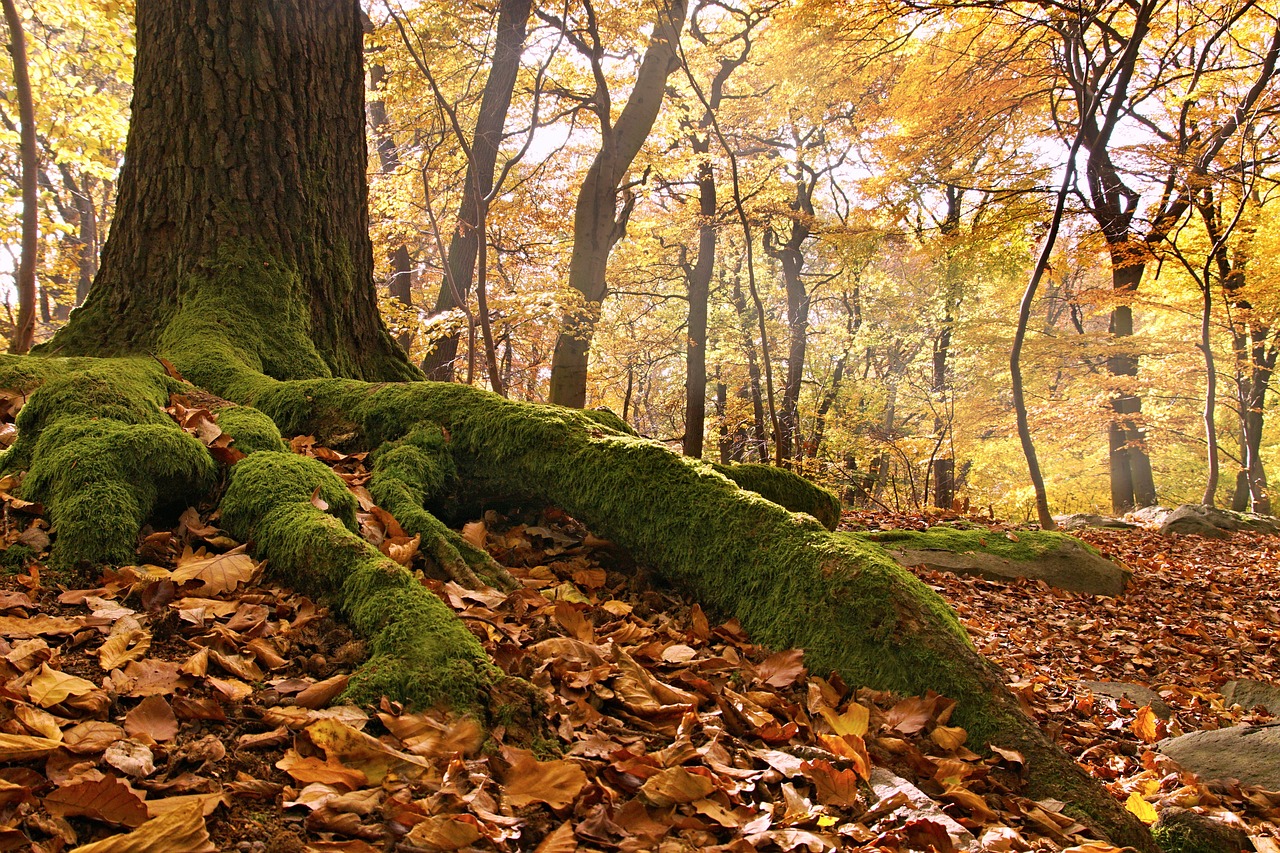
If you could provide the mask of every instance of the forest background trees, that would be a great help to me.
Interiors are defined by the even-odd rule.
[[[782,463],[844,489],[849,499],[904,508],[965,501],[1019,518],[1034,509],[1015,429],[1007,360],[1020,297],[1048,226],[1071,140],[1083,136],[1061,234],[1034,307],[1022,363],[1030,418],[1053,510],[1108,510],[1204,497],[1264,510],[1277,441],[1268,391],[1280,349],[1280,226],[1276,62],[1280,31],[1273,8],[1245,0],[1207,7],[1185,2],[849,4],[832,0],[568,0],[555,4],[391,0],[366,4],[372,225],[384,313],[415,364],[519,399],[555,400],[611,409],[639,431],[697,456]],[[18,1],[32,88],[38,173],[37,340],[48,338],[87,294],[110,217],[126,128],[132,68],[132,3],[107,0]],[[0,110],[2,270],[21,265],[21,125],[12,55],[6,54]],[[8,289],[5,333],[18,328],[17,288]]]

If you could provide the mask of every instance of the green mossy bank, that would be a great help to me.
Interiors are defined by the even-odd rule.
[[[914,695],[933,689],[958,701],[955,720],[969,730],[975,748],[991,743],[1022,750],[1031,764],[1032,794],[1066,800],[1120,843],[1150,848],[1150,837],[1022,715],[997,670],[978,655],[946,603],[872,544],[830,533],[811,515],[795,513],[740,486],[710,466],[687,459],[622,429],[606,414],[511,402],[471,387],[427,382],[376,383],[334,378],[278,381],[245,364],[203,363],[177,351],[179,369],[207,389],[241,404],[219,414],[249,456],[232,467],[221,507],[224,526],[249,541],[285,581],[326,598],[371,644],[371,657],[352,683],[354,698],[370,699],[384,693],[422,704],[442,703],[493,714],[495,693],[505,704],[534,702],[490,663],[472,636],[438,599],[354,533],[352,500],[339,479],[320,464],[287,453],[279,436],[309,433],[375,450],[373,492],[409,529],[424,534],[424,550],[449,570],[499,584],[489,560],[463,549],[437,518],[492,501],[540,502],[562,507],[722,617],[736,616],[757,641],[776,648],[801,647],[812,672],[838,671],[849,682]],[[3,460],[7,469],[29,467],[23,494],[45,501],[58,534],[56,552],[76,560],[131,561],[139,525],[163,503],[208,497],[217,479],[212,459],[161,411],[169,394],[182,388],[154,358],[96,360],[2,357],[0,386],[33,392],[18,421],[20,439]],[[91,512],[98,539],[80,535],[82,482],[61,482],[57,470],[79,470],[92,457],[91,494],[114,496]],[[329,508],[323,512],[310,500],[316,489]]]

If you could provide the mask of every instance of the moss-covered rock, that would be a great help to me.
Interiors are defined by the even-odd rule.
[[[927,568],[1000,580],[1026,579],[1041,580],[1056,588],[1093,595],[1119,596],[1124,592],[1130,575],[1129,570],[1105,558],[1090,545],[1065,534],[1039,531],[1019,531],[1008,535],[987,530],[957,529],[945,526],[936,526],[924,531],[884,531],[843,534],[882,546],[896,561],[905,566]]]

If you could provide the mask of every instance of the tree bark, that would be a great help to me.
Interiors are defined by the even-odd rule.
[[[614,245],[624,234],[633,199],[619,204],[623,181],[649,133],[661,107],[667,77],[677,68],[677,46],[686,16],[687,0],[666,0],[658,9],[653,35],[641,63],[632,92],[615,124],[610,120],[608,92],[598,85],[595,96],[601,127],[601,145],[586,174],[577,197],[574,220],[574,243],[569,266],[569,285],[582,296],[583,308],[566,317],[554,350],[551,371],[550,402],[574,408],[585,407],[590,343],[600,306],[608,291],[606,276],[608,260]]]
[[[474,279],[481,235],[481,213],[483,201],[492,190],[498,154],[524,48],[532,0],[502,0],[499,6],[493,56],[481,99],[480,110],[474,131],[457,219],[457,225],[450,242],[433,314],[438,314],[459,308],[459,297],[465,300],[470,293]],[[435,347],[424,359],[422,368],[429,378],[441,381],[452,381],[459,340],[457,332],[435,340]]]
[[[18,101],[21,127],[20,142],[21,193],[23,208],[21,224],[21,248],[16,278],[19,304],[19,313],[10,346],[10,352],[25,353],[30,349],[34,340],[36,301],[36,270],[38,246],[38,217],[37,198],[39,170],[33,100],[22,21],[14,0],[2,0],[4,16],[9,34],[8,48],[13,62],[14,82]]]
[[[209,315],[207,321],[246,326],[243,343],[261,361],[263,372],[282,378],[333,374],[369,378],[411,376],[406,359],[381,322],[372,288],[372,248],[368,231],[363,77],[351,71],[362,66],[363,36],[358,6],[339,0],[286,0],[269,4],[255,0],[195,0],[186,4],[139,0],[134,104],[115,218],[89,298],[50,346],[50,351],[113,355],[156,352],[170,319],[202,300],[226,317]]]

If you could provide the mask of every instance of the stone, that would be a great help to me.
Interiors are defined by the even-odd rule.
[[[1174,711],[1157,693],[1146,686],[1123,682],[1081,681],[1077,683],[1080,688],[1086,688],[1095,694],[1118,699],[1128,699],[1138,707],[1149,706],[1158,718],[1165,720],[1170,719]]]
[[[1257,785],[1272,791],[1280,790],[1280,725],[1268,726],[1237,726],[1221,729],[1196,732],[1161,741],[1156,745],[1158,750],[1205,780],[1237,778],[1243,785]]]
[[[962,851],[979,850],[976,839],[971,832],[944,812],[935,801],[912,783],[880,767],[874,767],[869,782],[878,802],[902,793],[908,802],[900,807],[897,811],[914,819],[928,819],[943,826],[956,849]]]
[[[1159,526],[1158,532],[1165,536],[1184,535],[1197,535],[1205,538],[1224,539],[1229,536],[1229,531],[1239,529],[1239,525],[1226,514],[1208,507],[1193,505],[1185,505],[1179,507],[1169,514]]]
[[[1255,707],[1261,706],[1274,716],[1280,716],[1280,686],[1267,682],[1250,679],[1239,679],[1227,683],[1221,691],[1226,705],[1238,704],[1247,711],[1251,710]]]
[[[1076,513],[1068,515],[1054,516],[1055,523],[1063,530],[1077,530],[1087,528],[1120,529],[1138,529],[1140,525],[1120,519],[1089,513]]]
[[[1248,835],[1244,830],[1190,810],[1174,807],[1161,810],[1157,823],[1152,828],[1152,833],[1163,853],[1239,853],[1253,848]]]
[[[976,575],[993,580],[1011,580],[1023,578],[1042,581],[1056,588],[1093,595],[1118,596],[1123,593],[1131,572],[1091,550],[1076,540],[1064,538],[1056,547],[1029,560],[1012,560],[992,554],[977,551],[959,552],[940,549],[910,549],[896,548],[890,543],[885,543],[886,551],[900,564],[907,567],[925,566],[931,569],[966,575]]]
[[[1125,519],[1144,525],[1158,525],[1162,523],[1172,511],[1170,508],[1158,505],[1139,508],[1126,514]]]

